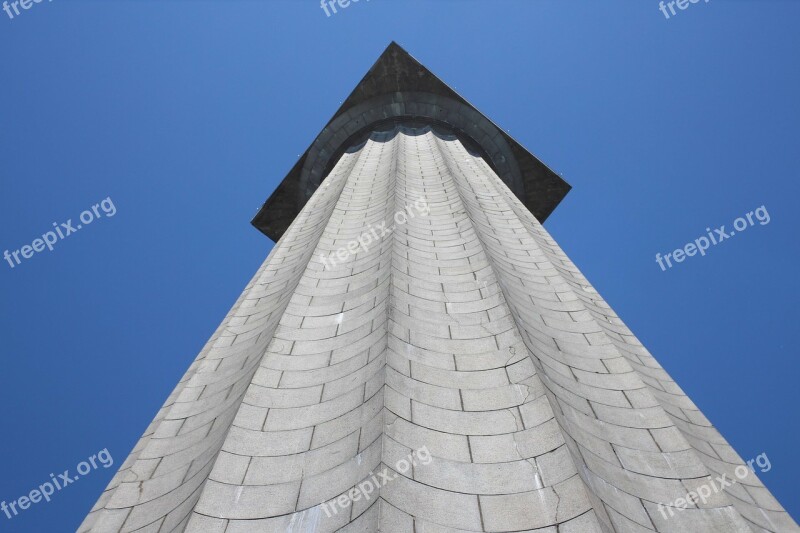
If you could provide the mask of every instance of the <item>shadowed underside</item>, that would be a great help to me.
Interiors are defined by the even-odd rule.
[[[797,526],[749,469],[742,480],[734,471],[744,463],[613,312],[485,160],[468,151],[455,135],[428,127],[395,126],[346,151],[288,229],[166,403],[79,531],[182,531],[210,533],[273,532],[389,532],[528,531],[562,533],[614,531],[715,532],[798,531]],[[736,483],[685,510],[675,511],[672,502],[723,474]],[[377,481],[367,494],[364,482]]]

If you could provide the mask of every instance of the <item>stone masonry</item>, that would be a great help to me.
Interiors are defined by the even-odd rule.
[[[325,128],[273,205],[281,217],[261,213],[260,228],[281,238],[165,404],[79,529],[83,532],[393,532],[416,533],[499,532],[575,533],[590,532],[788,532],[800,529],[738,455],[590,285],[540,224],[565,191],[553,175],[545,188],[534,182],[548,171],[493,129],[493,124],[453,97],[396,85],[389,96],[367,95],[361,100],[395,107],[369,121],[369,106]],[[721,476],[736,482],[681,510],[674,503]],[[462,118],[443,119],[436,106]],[[279,218],[297,212],[288,227]]]

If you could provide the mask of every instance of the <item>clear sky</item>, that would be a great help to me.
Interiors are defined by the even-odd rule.
[[[760,477],[796,519],[800,514],[798,450],[798,213],[800,1],[716,0],[694,4],[667,19],[654,0],[513,0],[459,1],[363,0],[327,17],[317,0],[267,1],[57,1],[37,3],[12,19],[0,10],[0,252],[19,250],[55,227],[89,210],[93,221],[15,266],[0,258],[0,500],[12,501],[105,448],[115,460],[114,467],[98,469],[10,520],[0,513],[0,531],[73,532],[273,245],[248,222],[391,39],[402,46],[574,186],[546,226],[598,290],[746,460],[766,452],[773,468]],[[662,272],[655,259],[707,233],[763,206],[771,218]]]

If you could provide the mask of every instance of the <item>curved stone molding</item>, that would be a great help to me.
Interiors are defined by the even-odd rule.
[[[366,132],[367,136],[382,123],[420,121],[424,123],[438,123],[448,129],[458,132],[462,139],[467,138],[480,150],[495,171],[516,195],[524,197],[524,187],[519,167],[509,145],[497,127],[473,108],[446,96],[420,92],[397,92],[379,96],[358,104],[334,119],[319,135],[307,152],[300,177],[298,205],[304,205],[326,176],[330,162],[355,143],[354,138]]]
[[[385,128],[385,123],[414,120],[427,124],[437,124],[458,133],[462,141],[485,157],[494,170],[540,222],[544,222],[570,189],[569,185],[559,176],[398,45],[392,42],[340,107],[254,217],[251,224],[276,242],[295,218],[345,149],[357,143],[355,137]]]

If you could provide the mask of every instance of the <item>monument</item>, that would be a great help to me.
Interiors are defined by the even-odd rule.
[[[427,532],[796,532],[798,527],[754,474],[754,463],[742,459],[621,321],[541,225],[570,189],[568,184],[396,44],[391,43],[252,220],[255,227],[278,242],[151,424],[80,528],[81,532]]]

